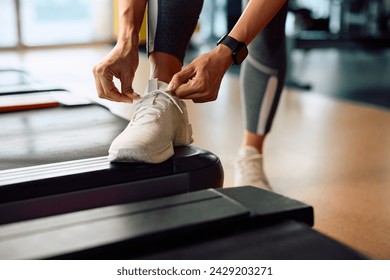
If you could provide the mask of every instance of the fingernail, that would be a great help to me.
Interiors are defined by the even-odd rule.
[[[138,99],[140,98],[138,97],[141,97],[136,94],[130,93],[125,94],[123,95],[127,97],[126,100],[126,102],[134,103],[132,102],[136,100]]]
[[[167,91],[172,91],[173,87],[174,87],[172,83],[169,83],[167,87]]]
[[[133,98],[137,99],[141,96],[140,95],[134,92],[132,93],[130,93],[128,94],[130,98],[135,99]]]

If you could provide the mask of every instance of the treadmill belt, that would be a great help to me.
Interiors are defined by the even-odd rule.
[[[106,156],[111,142],[116,136],[120,134],[129,122],[116,116],[115,116],[106,109],[97,105],[91,105],[82,107],[62,107],[7,113],[0,113],[0,143],[2,148],[0,150],[0,170],[4,170],[53,163],[89,158]]]

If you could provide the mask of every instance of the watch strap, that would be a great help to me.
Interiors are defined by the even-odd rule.
[[[248,52],[247,47],[244,43],[239,41],[232,37],[227,35],[226,33],[217,43],[217,45],[222,44],[228,47],[232,50],[232,57],[235,65],[236,64],[241,64],[241,63],[247,55]]]

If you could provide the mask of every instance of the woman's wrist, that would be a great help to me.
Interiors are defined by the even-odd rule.
[[[133,26],[129,25],[125,24],[127,25],[121,25],[119,30],[118,35],[117,41],[120,42],[127,43],[133,45],[138,45],[139,43],[139,29],[138,29]]]
[[[230,48],[222,44],[220,44],[216,47],[215,47],[214,51],[216,54],[220,59],[226,68],[228,68],[232,65],[234,61],[233,62],[232,52]]]
[[[132,50],[136,49],[138,52],[139,42],[139,34],[138,32],[134,32],[130,30],[120,30],[118,36],[116,45],[124,50],[125,53],[128,53]]]

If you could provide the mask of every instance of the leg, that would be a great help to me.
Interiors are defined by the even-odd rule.
[[[244,100],[245,124],[246,132],[244,135],[244,145],[250,145],[256,148],[261,152],[263,140],[271,128],[272,123],[283,87],[286,70],[286,52],[285,29],[285,20],[287,12],[287,3],[260,34],[253,41],[249,46],[249,54],[248,58],[243,65],[242,72],[240,79],[242,96]]]
[[[282,90],[283,90],[286,70],[286,54],[285,25],[288,3],[286,3],[278,13],[258,36],[253,41],[248,47],[250,54],[242,66],[240,79],[245,125],[242,147],[239,154],[239,159],[236,166],[236,184],[248,183],[265,188],[269,188],[262,166],[262,158],[263,144],[267,134],[270,131]],[[252,160],[248,166],[248,159]]]
[[[199,18],[203,3],[203,0],[150,0],[148,8],[148,40],[147,49],[151,66],[151,78],[156,78],[161,81],[168,83],[174,74],[181,70],[186,51]]]

